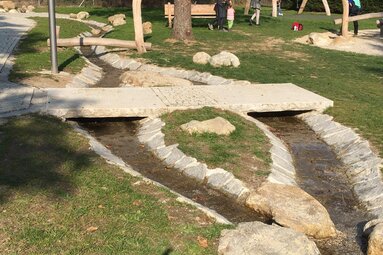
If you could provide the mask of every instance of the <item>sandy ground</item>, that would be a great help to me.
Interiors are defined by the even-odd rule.
[[[383,37],[380,37],[380,29],[374,29],[372,30],[363,30],[359,31],[359,35],[354,37],[351,32],[349,37],[345,38],[341,37],[336,34],[331,32],[319,33],[325,39],[319,43],[314,42],[313,46],[317,46],[322,48],[342,51],[351,52],[376,56],[383,56]],[[295,41],[300,43],[307,44],[312,44],[309,39],[309,35],[296,39]]]
[[[18,82],[19,84],[40,88],[65,88],[66,84],[67,84],[71,81],[73,77],[71,75],[63,74],[59,74],[54,76],[48,75],[44,75],[34,76],[20,80]]]

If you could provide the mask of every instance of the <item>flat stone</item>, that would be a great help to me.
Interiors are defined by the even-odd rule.
[[[222,192],[223,192],[235,198],[239,201],[241,202],[248,198],[249,193],[250,195],[250,190],[245,186],[243,182],[235,178],[230,181],[225,183],[221,188]]]
[[[144,134],[140,134],[137,136],[138,140],[142,143],[146,143],[153,139],[157,136],[163,134],[159,129],[157,132],[155,132]]]
[[[164,138],[164,134],[162,133],[160,133],[157,135],[152,139],[145,144],[151,149],[154,150],[161,147],[165,146]]]
[[[188,176],[200,182],[203,182],[205,178],[207,172],[207,168],[206,164],[199,163],[198,165],[191,166],[184,169],[183,173]]]
[[[207,84],[212,85],[221,85],[229,80],[226,79],[218,76],[210,76],[210,77],[207,82]]]
[[[177,148],[178,144],[174,144],[174,145],[167,146],[165,147],[157,148],[154,152],[158,158],[161,158],[159,159],[163,160],[169,156],[173,149]]]
[[[225,170],[220,168],[215,168],[217,169],[210,169],[208,170],[206,175],[207,183],[210,186],[217,189],[221,189],[225,184],[231,181],[235,178],[233,174]]]
[[[174,166],[175,163],[180,160],[184,157],[185,157],[185,154],[176,147],[171,151],[171,152],[164,160],[165,163],[169,166]]]
[[[284,149],[280,147],[274,146],[272,146],[270,150],[270,154],[271,153],[282,159],[291,164],[292,164],[293,160],[290,153]]]
[[[277,222],[280,225],[294,229],[294,230],[319,239],[332,237],[336,237],[336,229],[326,209],[316,200],[311,196],[299,188],[294,186],[269,183],[265,182],[256,192],[251,193],[246,201],[246,205],[253,209],[258,213]]]
[[[269,175],[267,179],[269,182],[279,184],[287,185],[291,185],[296,186],[297,184],[294,178],[287,176],[283,174],[272,171]]]
[[[239,223],[236,229],[222,231],[219,243],[218,252],[219,255],[294,255],[320,255],[320,253],[314,242],[308,239],[304,234],[296,232],[292,229],[271,225],[267,225],[260,222],[249,222],[245,223]]]
[[[195,158],[187,156],[186,156],[181,159],[174,164],[174,168],[178,169],[182,171],[193,164],[196,165],[197,161]]]

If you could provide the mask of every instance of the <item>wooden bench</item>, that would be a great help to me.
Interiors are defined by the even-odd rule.
[[[192,4],[191,9],[191,14],[192,18],[214,18],[216,15],[214,8],[215,4]],[[165,16],[168,20],[169,27],[172,27],[173,17],[174,19],[174,4],[169,3],[164,5],[164,10]]]

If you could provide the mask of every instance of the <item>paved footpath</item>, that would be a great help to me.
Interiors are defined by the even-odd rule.
[[[6,70],[11,68],[10,54],[21,37],[25,33],[34,26],[34,22],[26,18],[32,15],[46,17],[46,14],[31,14],[27,15],[19,14],[14,15],[6,14],[0,14],[0,48],[1,52],[0,67],[0,117],[6,117],[38,111],[62,117],[93,117],[150,116],[173,110],[195,108],[210,106],[244,112],[261,111],[314,110],[321,111],[333,105],[332,101],[292,84],[272,84],[199,86],[181,87],[166,87],[144,88],[127,87],[123,88],[92,88],[76,89],[72,88],[58,89],[48,89],[44,90],[21,86],[7,81],[7,74]],[[59,18],[67,18],[67,15],[58,15]]]

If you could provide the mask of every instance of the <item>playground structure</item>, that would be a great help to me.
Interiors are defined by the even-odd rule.
[[[331,13],[327,0],[322,0],[323,6],[324,4],[325,11],[327,16],[331,16]],[[309,0],[303,0],[298,12],[298,14],[302,14],[306,5],[308,1]]]
[[[271,0],[272,12],[272,17],[277,17],[278,15],[278,0]],[[325,8],[326,14],[327,16],[331,16],[331,13],[327,0],[322,0],[323,4]],[[245,9],[244,14],[247,15],[249,14],[251,0],[246,0]],[[305,7],[308,1],[309,0],[303,0],[303,1],[299,9],[298,14],[299,14],[303,13]],[[281,1],[282,3],[282,0]]]
[[[336,19],[334,20],[334,24],[342,24],[342,36],[347,36],[348,32],[348,23],[352,21],[365,20],[365,19],[378,18],[383,18],[383,12],[373,13],[364,14],[351,17],[348,17],[348,4],[347,6],[343,11],[343,18]],[[376,21],[378,29],[379,27],[380,29],[380,34],[381,38],[383,36],[382,19]]]

